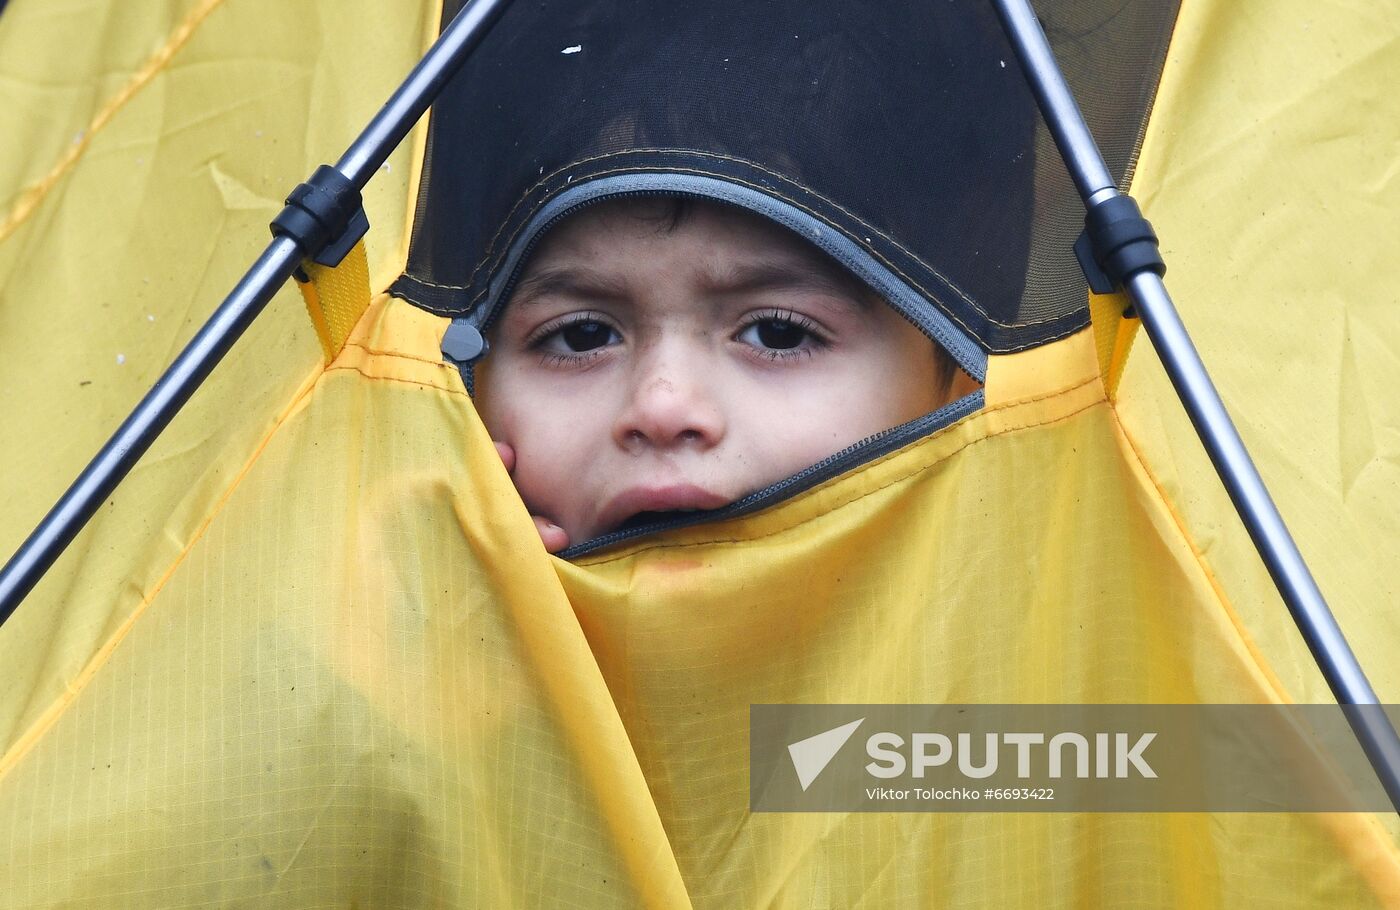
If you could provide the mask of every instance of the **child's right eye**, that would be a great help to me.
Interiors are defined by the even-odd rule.
[[[619,342],[621,338],[615,329],[606,323],[593,318],[584,317],[572,320],[562,325],[545,326],[532,346],[544,352],[559,355],[582,354]]]
[[[581,352],[600,347],[610,342],[616,333],[609,326],[593,321],[585,321],[574,323],[559,331],[559,337],[570,350],[576,352]]]

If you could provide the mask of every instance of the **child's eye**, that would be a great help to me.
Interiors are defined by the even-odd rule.
[[[815,324],[793,312],[761,314],[741,330],[736,339],[755,348],[760,355],[772,359],[811,353],[812,348],[824,347],[827,341],[819,334]]]
[[[806,331],[793,323],[774,319],[766,319],[756,323],[752,327],[755,340],[763,347],[774,349],[789,349],[797,347],[807,335]]]
[[[609,326],[593,320],[573,322],[558,331],[558,338],[571,352],[585,352],[606,345],[614,339],[616,332]]]
[[[529,345],[549,355],[568,357],[572,355],[585,354],[622,340],[614,328],[601,320],[585,315],[560,324],[546,325]]]

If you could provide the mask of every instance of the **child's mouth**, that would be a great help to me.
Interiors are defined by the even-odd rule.
[[[682,517],[691,515],[703,510],[693,509],[682,509],[678,510],[654,511],[641,511],[624,520],[617,530],[625,531],[647,526],[660,522],[668,521]]]
[[[662,483],[654,485],[642,484],[623,490],[604,505],[597,519],[597,526],[602,528],[623,531],[652,526],[659,523],[676,521],[696,512],[709,511],[723,507],[732,501],[731,497],[708,490],[698,485],[689,483]]]

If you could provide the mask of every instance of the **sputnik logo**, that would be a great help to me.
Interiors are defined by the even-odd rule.
[[[801,787],[804,792],[830,762],[863,722],[865,718],[861,718],[788,745],[788,751],[798,777]]]

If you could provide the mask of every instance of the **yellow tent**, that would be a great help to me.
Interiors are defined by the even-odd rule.
[[[365,311],[328,363],[296,292],[282,293],[0,633],[0,906],[950,906],[1400,906],[1400,857],[1394,816],[1273,814],[753,814],[748,811],[747,718],[752,703],[1328,702],[1329,696],[1145,342],[1128,357],[1113,311],[1098,306],[1095,327],[1028,351],[989,357],[985,408],[940,432],[751,517],[685,528],[567,561],[545,554],[455,370],[437,352],[446,322],[384,293],[404,267],[421,132],[370,186]],[[435,4],[253,0],[10,0],[0,25],[0,388],[4,388],[0,551],[12,551],[256,254],[285,191],[346,144],[437,32]],[[1400,559],[1400,321],[1395,314],[1400,108],[1395,5],[1186,3],[1181,10],[1131,188],[1160,233],[1176,300],[1299,544],[1382,699],[1400,697],[1393,567]]]

